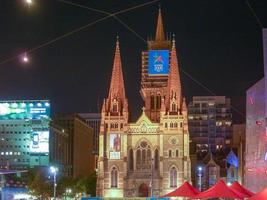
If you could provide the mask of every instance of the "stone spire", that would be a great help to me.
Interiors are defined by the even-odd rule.
[[[177,57],[175,42],[174,38],[173,37],[171,55],[170,62],[169,75],[167,85],[166,107],[168,111],[173,112],[178,111],[178,113],[181,109],[182,103],[181,84],[180,78],[179,67]],[[171,106],[174,104],[175,104],[175,106]]]
[[[155,41],[164,41],[165,39],[165,37],[163,23],[161,11],[161,8],[159,8],[159,10],[157,24],[155,39]]]
[[[123,75],[122,68],[120,52],[119,43],[119,39],[117,35],[116,47],[114,60],[112,74],[109,92],[108,98],[106,102],[107,103],[106,108],[108,111],[112,111],[112,109],[115,113],[115,110],[113,110],[113,104],[116,104],[117,106],[116,112],[122,112],[126,99],[125,92]]]

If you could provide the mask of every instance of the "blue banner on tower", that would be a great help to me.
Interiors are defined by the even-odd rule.
[[[148,74],[151,75],[168,75],[169,71],[169,51],[167,50],[151,50],[149,51],[148,66]]]

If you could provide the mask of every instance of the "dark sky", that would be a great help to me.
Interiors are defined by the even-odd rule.
[[[21,64],[17,58],[0,66],[0,100],[25,99],[51,99],[53,113],[60,112],[84,112],[97,111],[98,106],[102,104],[102,100],[107,94],[113,62],[116,34],[120,35],[121,52],[126,90],[130,105],[130,110],[135,119],[141,109],[142,101],[139,93],[140,85],[141,63],[141,51],[146,48],[146,44],[114,19],[110,18],[63,39],[30,53],[31,64],[25,65]],[[224,95],[231,98],[233,106],[245,113],[245,91],[263,76],[262,39],[262,31],[255,18],[244,0],[161,0],[165,32],[176,34],[176,41],[180,67],[219,96]],[[33,48],[50,40],[105,16],[105,15],[65,4],[56,0],[34,0],[34,5],[30,7],[25,6],[22,0],[0,0],[0,63],[8,58],[19,55],[27,49]],[[119,15],[117,16],[144,38],[154,35],[158,6],[158,2]],[[83,1],[71,0],[76,3],[110,12],[114,12],[140,4],[148,1],[137,0],[133,1],[117,0],[104,1],[100,0]],[[210,95],[207,91],[198,85],[183,73],[181,73],[184,94],[189,102],[194,95]],[[267,27],[267,0],[250,0],[251,5],[257,14],[264,27]],[[235,121],[239,122],[243,118],[234,112]]]

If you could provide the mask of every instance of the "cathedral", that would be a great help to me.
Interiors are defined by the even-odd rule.
[[[171,39],[166,38],[163,25],[161,10],[159,8],[155,38],[147,41],[147,49],[142,52],[142,63],[140,93],[144,102],[141,115],[136,122],[129,122],[128,102],[125,91],[119,43],[117,38],[112,74],[108,96],[104,99],[101,114],[101,123],[99,137],[99,150],[97,180],[97,196],[106,197],[147,197],[152,196],[157,197],[165,194],[180,186],[185,181],[190,181],[191,177],[191,165],[189,155],[189,138],[187,114],[187,108],[185,100],[182,93],[179,69],[175,41],[174,37]]]

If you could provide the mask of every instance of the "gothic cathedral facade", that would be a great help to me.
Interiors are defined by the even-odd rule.
[[[190,171],[191,167],[189,155],[189,138],[187,114],[187,107],[184,99],[182,93],[175,41],[167,39],[164,32],[161,11],[159,9],[156,32],[154,40],[147,40],[147,50],[142,52],[142,61],[141,88],[140,92],[144,102],[143,112],[136,122],[129,122],[128,117],[128,101],[126,97],[124,83],[120,53],[119,42],[117,39],[110,87],[108,97],[103,101],[99,139],[99,151],[97,179],[97,195],[103,197],[136,197],[161,196],[173,190],[185,181],[190,181],[191,177]]]

